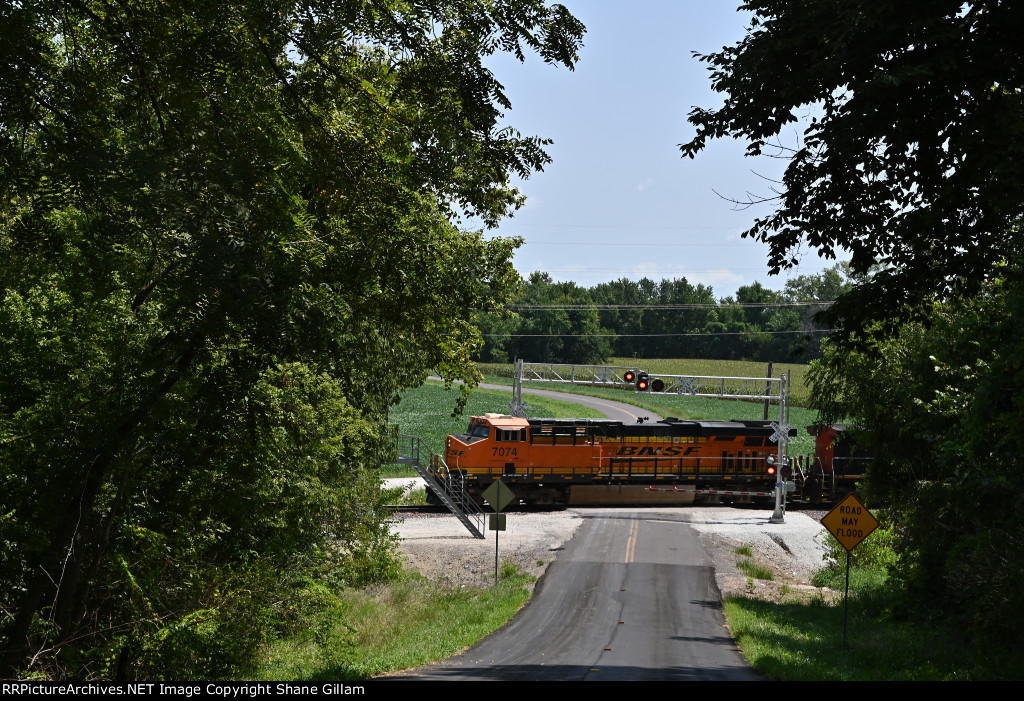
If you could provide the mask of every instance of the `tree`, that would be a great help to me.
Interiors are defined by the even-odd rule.
[[[461,211],[493,224],[522,202],[509,173],[527,175],[547,163],[543,141],[496,127],[508,99],[481,59],[494,51],[537,52],[548,62],[573,66],[583,28],[563,7],[538,0],[338,3],[313,1],[181,3],[32,0],[0,5],[6,36],[0,47],[0,465],[2,635],[4,676],[31,663],[54,676],[152,676],[173,650],[187,650],[169,675],[216,675],[243,659],[269,624],[272,598],[242,595],[283,586],[331,559],[335,572],[348,572],[383,543],[369,468],[387,456],[386,410],[400,389],[420,382],[428,370],[475,382],[470,354],[480,341],[471,314],[500,308],[519,282],[509,260],[516,241],[486,239],[452,225]],[[224,626],[256,628],[236,649]],[[325,537],[341,538],[347,547],[327,551]]]
[[[789,160],[769,215],[758,219],[746,235],[769,243],[772,272],[796,265],[798,250],[806,243],[830,259],[845,248],[855,275],[865,275],[824,314],[838,329],[824,359],[813,374],[814,399],[825,421],[850,417],[873,434],[880,459],[868,475],[866,493],[886,499],[893,508],[902,544],[894,575],[908,585],[909,601],[927,601],[927,615],[957,615],[983,635],[998,631],[1019,647],[1021,602],[1014,586],[1022,574],[1021,520],[1015,503],[1020,490],[1021,344],[1022,222],[1024,169],[1024,72],[1019,37],[1024,26],[1024,7],[1008,0],[870,3],[847,0],[753,0],[742,7],[754,13],[750,30],[741,43],[707,56],[714,88],[727,96],[716,110],[694,109],[689,116],[698,133],[681,151],[692,158],[711,139],[729,135],[749,140],[749,155],[769,154]],[[783,133],[807,114],[801,141],[788,146]]]
[[[610,352],[611,332],[602,328],[588,290],[579,288],[572,282],[555,283],[547,273],[533,272],[518,298],[521,318],[506,346],[510,356],[531,362],[572,363],[588,364],[601,363]]]
[[[1019,320],[1024,312],[1024,290],[997,277],[978,296],[933,305],[926,321],[903,324],[898,334],[873,342],[864,352],[827,346],[824,359],[811,369],[812,402],[827,423],[852,418],[865,431],[860,438],[871,443],[876,457],[869,470],[865,496],[887,506],[886,514],[896,527],[901,558],[891,574],[906,585],[908,606],[921,616],[957,616],[979,640],[998,640],[1017,647],[1024,642],[1018,622],[1024,607],[1017,583],[1024,574],[1024,518],[1019,507],[1019,495],[1024,486],[1024,440],[1019,426],[1024,415],[1024,370],[1019,359],[1024,337]]]
[[[869,327],[877,335],[894,328],[905,314],[927,315],[928,299],[975,294],[991,276],[993,265],[1022,249],[1017,223],[1024,214],[1020,186],[1024,179],[1024,141],[1019,136],[1024,119],[1024,53],[1019,37],[1024,29],[1024,7],[1010,0],[869,3],[858,0],[751,0],[740,7],[753,13],[750,30],[739,44],[699,58],[709,64],[713,89],[726,95],[724,105],[714,110],[695,108],[688,117],[698,133],[680,149],[692,158],[712,139],[731,136],[749,140],[748,155],[771,154],[789,161],[778,191],[763,200],[776,208],[756,221],[744,235],[769,243],[772,273],[796,265],[799,248],[807,243],[826,258],[835,258],[839,248],[850,252],[853,272],[863,274],[876,264],[879,271],[845,295],[827,313],[846,339]],[[785,129],[809,115],[801,141],[787,145]]]

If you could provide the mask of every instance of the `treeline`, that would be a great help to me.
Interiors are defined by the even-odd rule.
[[[485,338],[477,359],[483,362],[509,362],[517,358],[549,362],[598,363],[609,357],[677,358],[682,357],[780,362],[798,359],[804,362],[821,356],[821,341],[830,330],[815,316],[853,284],[842,263],[817,274],[790,279],[781,291],[769,289],[757,282],[739,288],[735,296],[716,299],[710,286],[690,284],[685,278],[656,281],[644,278],[636,282],[625,278],[587,288],[572,282],[554,282],[547,273],[533,272],[504,318],[478,316],[477,322]]]

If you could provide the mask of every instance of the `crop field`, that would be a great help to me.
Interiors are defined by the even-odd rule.
[[[460,393],[459,386],[446,391],[442,383],[429,381],[421,387],[404,392],[401,396],[401,401],[391,409],[389,416],[390,423],[397,426],[401,434],[418,436],[435,452],[443,452],[445,437],[450,434],[464,432],[468,423],[468,417],[491,412],[507,414],[509,410],[510,393],[501,391],[478,389],[474,390],[469,403],[460,418],[451,416]],[[576,404],[543,398],[531,397],[530,405],[535,407],[534,416],[601,418],[601,414]]]

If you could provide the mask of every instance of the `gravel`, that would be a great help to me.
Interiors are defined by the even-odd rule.
[[[787,512],[784,524],[769,524],[771,510],[711,506],[659,507],[633,508],[629,510],[653,513],[670,513],[687,521],[700,532],[707,562],[713,564],[722,595],[741,593],[773,599],[796,593],[814,594],[821,591],[809,584],[814,573],[824,565],[824,529],[818,521],[823,512]],[[486,542],[472,537],[454,517],[448,514],[398,514],[393,525],[394,532],[401,538],[401,549],[409,568],[429,578],[455,586],[487,583],[493,579],[495,563],[495,533],[489,531]],[[583,514],[593,514],[593,509],[570,509],[559,511],[533,512],[512,512],[507,514],[507,530],[498,535],[499,561],[510,561],[538,578],[580,526]],[[737,567],[737,562],[748,559],[767,567],[774,573],[774,580],[752,579]],[[750,549],[752,556],[739,555],[736,550],[744,546]],[[417,478],[402,480],[412,488],[419,482]]]

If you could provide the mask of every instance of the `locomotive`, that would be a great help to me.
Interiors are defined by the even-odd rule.
[[[815,425],[807,427],[807,432],[816,438],[814,455],[798,456],[796,463],[796,471],[801,480],[801,492],[809,503],[816,504],[822,501],[839,501],[844,495],[855,491],[857,482],[864,478],[866,470],[875,457],[863,441],[864,433],[854,427],[843,424]]]
[[[451,473],[463,477],[469,495],[480,503],[483,492],[499,477],[523,503],[538,505],[600,503],[608,504],[720,502],[772,502],[777,476],[779,449],[772,422],[755,420],[695,421],[667,418],[654,423],[628,424],[615,420],[522,418],[497,414],[472,417],[465,433],[447,436],[444,462]]]

